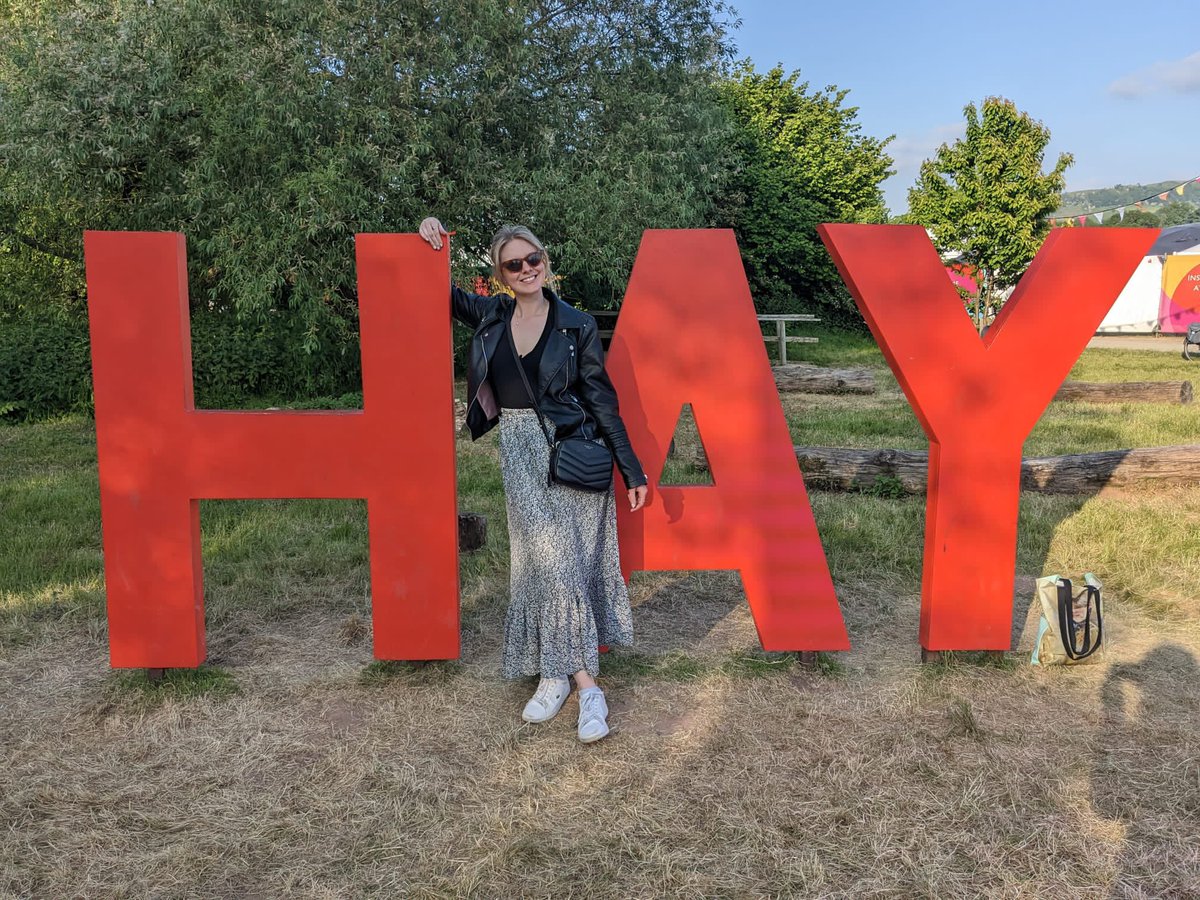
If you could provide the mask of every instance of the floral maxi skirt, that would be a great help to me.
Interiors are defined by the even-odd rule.
[[[620,571],[613,490],[603,493],[590,493],[548,482],[549,446],[533,409],[504,409],[500,421],[500,461],[506,500],[511,560],[510,602],[506,618],[502,667],[505,678],[527,676],[564,677],[583,669],[595,677],[599,672],[598,645],[631,645],[632,617],[627,589]]]

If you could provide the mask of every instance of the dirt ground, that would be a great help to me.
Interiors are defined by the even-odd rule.
[[[462,662],[381,670],[371,666],[370,637],[356,612],[309,614],[278,621],[235,616],[210,633],[210,662],[231,675],[237,689],[192,696],[145,692],[127,675],[108,671],[104,628],[94,620],[49,623],[38,639],[0,662],[0,896],[25,897],[956,897],[1197,897],[1200,893],[1200,611],[1194,602],[1168,618],[1149,618],[1134,606],[1110,604],[1108,653],[1093,666],[1037,670],[1017,659],[919,665],[916,639],[919,598],[866,584],[837,585],[854,647],[808,672],[783,659],[744,669],[728,664],[756,648],[753,624],[734,575],[655,575],[633,582],[639,659],[660,660],[659,668],[641,672],[619,653],[609,658],[613,735],[594,746],[576,742],[574,699],[549,725],[525,725],[517,715],[532,685],[497,678],[501,604],[485,604],[465,619]],[[1017,639],[1026,650],[1032,642],[1031,583],[1017,583]]]

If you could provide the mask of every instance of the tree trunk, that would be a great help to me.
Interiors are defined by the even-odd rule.
[[[855,394],[871,394],[876,392],[876,385],[873,373],[866,368],[833,369],[803,364],[773,365],[772,370],[778,390],[782,392],[798,392],[824,394],[850,393]]]
[[[1066,381],[1055,395],[1054,400],[1100,403],[1137,402],[1191,403],[1193,399],[1193,384],[1189,381],[1099,383]]]
[[[1200,482],[1200,444],[1151,448],[1127,449],[1052,457],[1026,458],[1022,462],[1021,490],[1064,494],[1089,493],[1104,487],[1123,487],[1152,484],[1186,484]],[[927,480],[928,454],[924,451],[885,449],[872,450],[797,446],[795,450],[806,484],[810,489],[863,491],[925,493]],[[703,459],[696,464],[704,468]]]

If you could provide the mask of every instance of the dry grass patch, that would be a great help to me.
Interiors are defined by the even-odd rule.
[[[0,896],[35,897],[712,897],[1200,897],[1200,546],[1200,486],[1075,498],[1024,496],[1021,509],[1013,652],[1000,658],[957,653],[927,667],[917,663],[923,502],[918,498],[814,494],[814,511],[853,646],[848,653],[822,655],[811,671],[789,654],[763,654],[736,573],[638,573],[631,584],[638,644],[604,658],[614,734],[595,746],[576,741],[574,698],[553,723],[526,726],[518,716],[533,684],[498,679],[509,553],[493,441],[459,445],[459,502],[490,517],[487,547],[461,560],[463,657],[447,664],[376,663],[372,658],[365,516],[355,500],[205,505],[210,668],[157,683],[108,670],[93,449],[88,423],[77,420],[0,430],[0,504],[0,547]],[[1036,628],[1032,580],[1045,572],[1079,573],[1088,567],[1106,581],[1108,644],[1101,659],[1075,669],[1035,670],[1025,665]],[[902,397],[887,385],[882,396],[845,414],[869,419],[890,403],[884,437],[911,433]],[[859,346],[856,358],[878,367],[877,351]]]
[[[559,719],[545,726],[525,726],[516,716],[528,687],[436,668],[437,678],[363,678],[361,665],[324,645],[305,621],[296,621],[286,632],[287,654],[238,668],[240,694],[97,702],[105,683],[65,684],[54,672],[104,670],[103,646],[65,633],[40,655],[43,677],[12,682],[32,657],[4,665],[4,689],[27,695],[20,716],[4,718],[0,807],[9,835],[0,851],[3,890],[19,895],[368,897],[391,891],[410,896],[1102,896],[1186,896],[1200,873],[1194,842],[1197,809],[1195,648],[1166,642],[1144,657],[1117,657],[1085,670],[1042,672],[959,665],[868,674],[851,665],[842,679],[797,677],[793,669],[749,679],[713,668],[684,679],[637,674],[610,684],[615,732],[603,744],[585,748],[573,738],[573,700]]]

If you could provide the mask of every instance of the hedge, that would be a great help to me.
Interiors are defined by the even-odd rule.
[[[192,316],[194,387],[197,407],[234,408],[265,397],[287,402],[318,396],[339,395],[361,390],[361,369],[357,334],[352,323],[331,316],[313,330],[290,312],[274,312],[261,322],[240,320],[230,312],[193,312]],[[92,407],[91,363],[87,321],[84,317],[57,313],[0,315],[0,419],[35,419],[71,411],[90,411]]]

